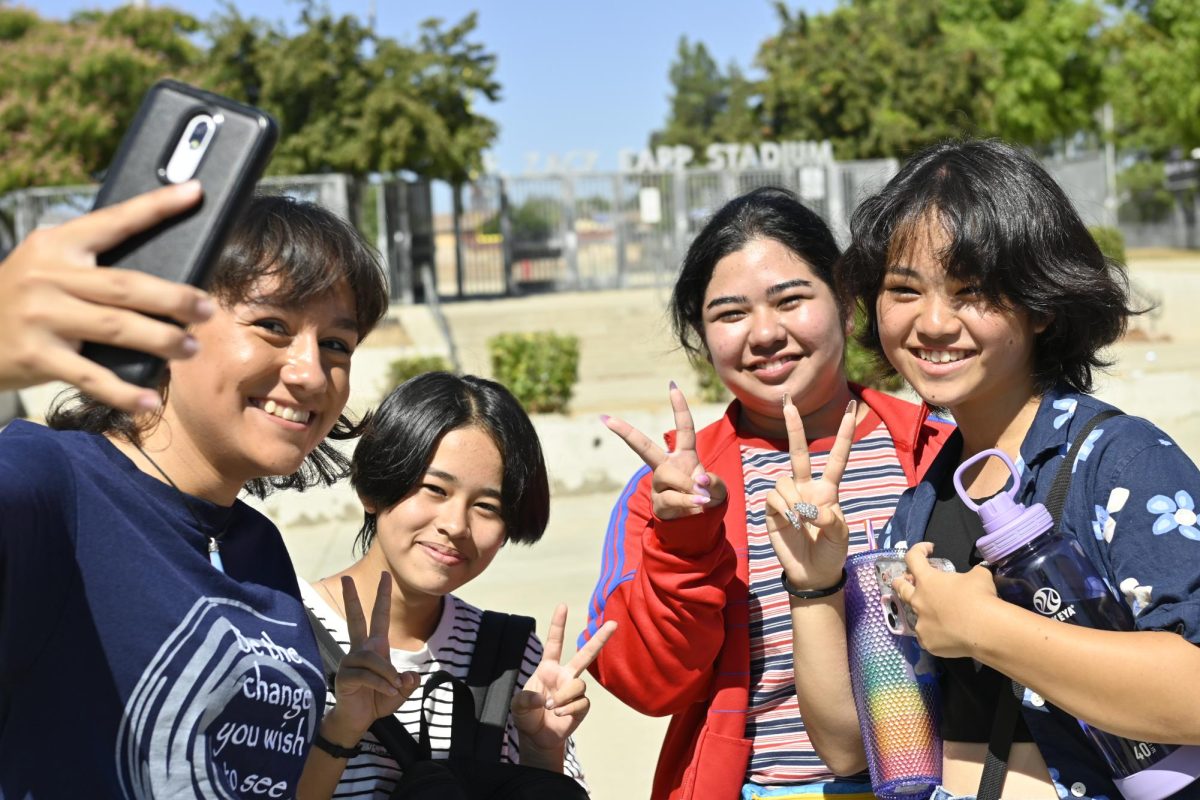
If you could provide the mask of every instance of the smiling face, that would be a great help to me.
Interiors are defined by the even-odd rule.
[[[842,356],[849,327],[842,319],[832,292],[805,261],[775,239],[758,238],[718,262],[706,289],[702,309],[703,338],[717,375],[741,403],[748,422],[761,431],[777,436],[787,435],[783,426],[781,399],[788,393],[805,418],[834,406],[839,420],[847,398]]]
[[[364,560],[392,574],[399,597],[416,604],[422,599],[439,598],[452,592],[480,574],[491,563],[505,541],[505,527],[502,517],[501,491],[504,473],[502,456],[491,437],[477,426],[450,430],[440,439],[427,469],[414,488],[398,502],[382,512],[367,508],[377,515],[377,531]]]
[[[949,276],[939,257],[948,243],[948,236],[936,219],[926,219],[911,238],[911,246],[890,259],[876,303],[880,341],[889,361],[927,403],[949,409],[957,418],[970,416],[975,409],[986,415],[992,409],[1020,406],[1034,395],[1033,351],[1036,335],[1047,327],[1042,323],[1035,324],[1024,310],[999,308],[984,301],[977,288]]]
[[[182,454],[192,473],[210,473],[229,486],[240,488],[246,481],[261,477],[291,474],[328,434],[348,400],[351,356],[358,342],[354,297],[345,283],[295,309],[271,305],[273,279],[263,279],[252,287],[245,300],[228,305],[218,303],[213,317],[191,329],[200,346],[196,357],[172,363],[169,388],[163,414],[163,430],[170,432],[172,449]]]

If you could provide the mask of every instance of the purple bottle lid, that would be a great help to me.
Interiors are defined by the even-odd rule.
[[[1043,504],[1039,503],[1027,507],[1015,501],[1020,487],[1020,476],[1012,460],[1002,450],[990,449],[981,452],[963,462],[955,471],[953,478],[955,488],[959,496],[967,506],[979,514],[985,533],[976,543],[984,560],[994,563],[1053,528],[1055,522]],[[961,482],[961,475],[970,465],[990,457],[1000,458],[1008,467],[1013,477],[1011,488],[998,494],[981,504],[975,503],[968,495]]]

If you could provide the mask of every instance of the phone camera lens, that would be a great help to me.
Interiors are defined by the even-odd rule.
[[[193,149],[199,148],[203,143],[209,129],[208,123],[202,121],[195,126],[189,139],[189,146]]]

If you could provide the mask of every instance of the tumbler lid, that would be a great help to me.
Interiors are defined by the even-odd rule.
[[[955,488],[959,496],[967,506],[979,514],[985,533],[976,543],[983,558],[990,562],[998,561],[1054,527],[1053,519],[1043,504],[1036,503],[1028,507],[1015,501],[1020,487],[1020,476],[1012,460],[1000,449],[990,449],[981,452],[963,462],[955,471],[953,478]],[[975,503],[968,495],[962,484],[961,475],[970,465],[990,457],[1000,458],[1008,467],[1013,477],[1012,486],[980,504]]]

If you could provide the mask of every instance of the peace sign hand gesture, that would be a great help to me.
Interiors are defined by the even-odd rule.
[[[791,459],[792,475],[781,477],[767,497],[766,522],[771,542],[789,584],[798,590],[821,589],[834,585],[839,581],[848,550],[849,530],[838,501],[838,487],[848,461],[856,419],[856,402],[852,400],[847,407],[821,477],[814,481],[802,420],[795,406],[785,397],[783,410]]]
[[[510,708],[520,739],[523,763],[530,763],[531,752],[553,754],[544,760],[557,762],[536,765],[562,770],[562,750],[568,737],[577,729],[589,711],[590,702],[586,696],[586,684],[580,677],[618,627],[615,621],[606,621],[581,649],[565,664],[561,662],[567,614],[566,604],[559,604],[554,613],[540,663],[521,691],[514,696]]]
[[[390,623],[391,575],[382,571],[372,612],[369,632],[353,578],[342,576],[343,603],[350,640],[350,651],[341,661],[335,679],[336,706],[325,719],[347,738],[358,733],[349,746],[357,742],[375,720],[393,714],[419,685],[420,679],[416,672],[399,673],[390,661],[389,628]]]
[[[721,506],[727,497],[726,487],[717,475],[707,472],[699,460],[696,450],[696,434],[692,415],[682,392],[673,381],[669,390],[676,428],[675,449],[669,453],[625,421],[612,417],[603,418],[606,426],[620,437],[652,470],[651,497],[654,515],[665,521],[703,513]]]

